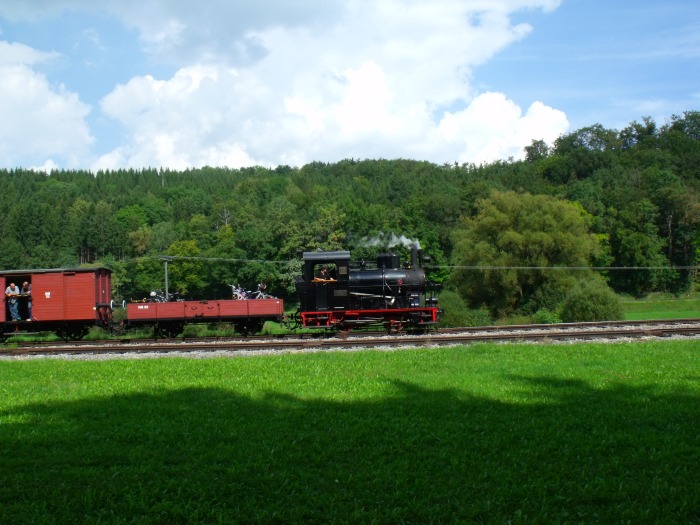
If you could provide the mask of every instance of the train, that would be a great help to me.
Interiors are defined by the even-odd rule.
[[[100,327],[112,333],[122,333],[135,328],[152,330],[155,337],[171,338],[180,335],[188,324],[229,323],[238,334],[248,335],[260,332],[266,320],[286,324],[293,330],[302,328],[330,332],[347,332],[357,328],[381,327],[389,332],[436,330],[441,312],[437,298],[438,287],[427,280],[421,264],[422,253],[415,245],[411,251],[411,260],[401,263],[400,256],[392,253],[381,254],[372,262],[352,261],[348,251],[325,251],[303,252],[302,274],[297,277],[296,286],[299,306],[293,314],[285,315],[284,300],[272,297],[253,299],[183,300],[160,302],[132,301],[116,304],[112,296],[111,271],[103,267],[93,267],[0,271],[0,285],[5,290],[12,286],[19,287],[26,283],[32,292],[14,295],[3,294],[3,315],[0,319],[0,343],[15,335],[53,332],[64,340],[81,340],[92,327]],[[115,308],[125,307],[126,317],[116,322]]]

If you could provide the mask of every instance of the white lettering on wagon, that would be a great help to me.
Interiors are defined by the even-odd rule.
[[[50,299],[51,297],[51,293],[50,291],[46,291],[45,293],[45,297],[46,299]]]

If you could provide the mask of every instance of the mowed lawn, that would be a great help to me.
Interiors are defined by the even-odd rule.
[[[563,345],[488,345],[420,350],[313,353],[241,358],[114,360],[110,361],[0,360],[0,523],[580,523],[697,523],[700,517],[700,341],[682,341]]]

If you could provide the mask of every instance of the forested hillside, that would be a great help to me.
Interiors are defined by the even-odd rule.
[[[20,169],[0,171],[0,269],[63,267],[99,263],[114,269],[116,294],[126,299],[146,296],[149,290],[163,287],[163,256],[173,256],[169,269],[170,289],[195,297],[226,296],[228,283],[240,282],[249,287],[263,279],[278,296],[287,293],[297,267],[297,250],[346,249],[368,256],[382,248],[371,241],[401,236],[418,241],[432,260],[431,277],[458,291],[472,307],[486,306],[496,313],[538,308],[553,302],[575,272],[553,278],[544,270],[524,276],[516,266],[606,267],[598,272],[615,291],[640,296],[653,291],[685,292],[694,283],[700,243],[700,112],[689,111],[660,126],[648,118],[617,131],[594,125],[560,137],[551,147],[538,140],[526,149],[526,160],[498,162],[486,165],[435,164],[406,160],[343,160],[334,164],[314,163],[298,168],[191,169],[183,172],[155,169],[104,172],[56,171],[49,174]],[[511,288],[499,306],[478,303],[485,289]],[[616,267],[643,267],[636,270],[620,270]]]

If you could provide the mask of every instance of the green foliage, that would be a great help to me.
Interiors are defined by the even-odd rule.
[[[534,162],[545,158],[549,156],[550,152],[549,146],[542,140],[533,140],[530,146],[525,147],[526,156],[526,160],[530,162]]]
[[[458,293],[450,290],[444,290],[439,297],[439,304],[443,311],[440,322],[440,327],[458,327],[487,326],[493,324],[492,320],[489,313],[486,309],[470,309],[461,298]]]
[[[186,241],[178,241],[172,244],[168,253],[176,257],[169,265],[169,275],[172,283],[169,291],[178,291],[184,296],[201,296],[201,293],[205,286],[204,278],[205,274],[204,262],[196,259],[201,253],[194,240],[188,240]]]
[[[567,295],[560,307],[559,313],[563,322],[580,322],[616,320],[624,320],[624,312],[621,300],[605,283],[600,280],[593,279],[579,282]]]
[[[669,267],[669,262],[662,252],[664,247],[663,241],[658,235],[658,230],[655,222],[659,209],[647,200],[641,200],[631,205],[616,216],[612,222],[610,242],[613,256],[620,266],[631,267],[643,267],[644,271],[616,271],[611,274],[611,281],[614,287],[621,292],[641,296],[660,289],[672,279],[671,271],[659,268]]]
[[[506,316],[525,306],[534,311],[549,304],[537,304],[537,297],[544,298],[569,286],[571,272],[566,270],[552,270],[551,267],[586,267],[597,250],[597,239],[587,231],[588,218],[581,208],[568,202],[542,195],[507,193],[494,193],[490,199],[479,201],[477,215],[465,219],[455,231],[455,246],[453,261],[456,267],[451,279],[453,285],[472,308],[487,307],[494,316]]]
[[[483,280],[480,294],[464,295],[470,309],[486,305],[494,316],[515,314],[527,317],[544,308],[553,311],[570,285],[571,272],[545,272],[495,268],[489,271],[459,270],[452,277],[450,265],[484,260],[492,266],[564,266],[659,267],[602,273],[616,291],[639,296],[653,291],[684,292],[696,284],[700,243],[700,111],[686,111],[660,126],[646,116],[618,132],[594,124],[561,136],[552,146],[538,139],[525,148],[525,161],[499,161],[478,166],[454,163],[440,165],[403,159],[343,160],[334,163],[314,162],[301,167],[198,168],[185,170],[127,169],[93,173],[83,170],[40,172],[21,169],[0,171],[0,269],[79,266],[101,260],[125,269],[118,279],[118,293],[135,298],[165,285],[161,256],[203,257],[200,266],[174,268],[176,285],[209,299],[227,293],[226,283],[237,282],[248,288],[265,279],[270,290],[289,299],[293,294],[293,267],[298,250],[345,249],[362,254],[364,239],[392,234],[418,240],[431,260],[429,278],[442,284]],[[565,232],[570,215],[585,228]],[[467,239],[472,231],[480,236],[481,244]],[[527,199],[514,199],[510,194],[529,195]]]
[[[555,324],[563,322],[561,318],[557,313],[552,311],[545,308],[542,308],[533,314],[532,321],[537,324]]]

